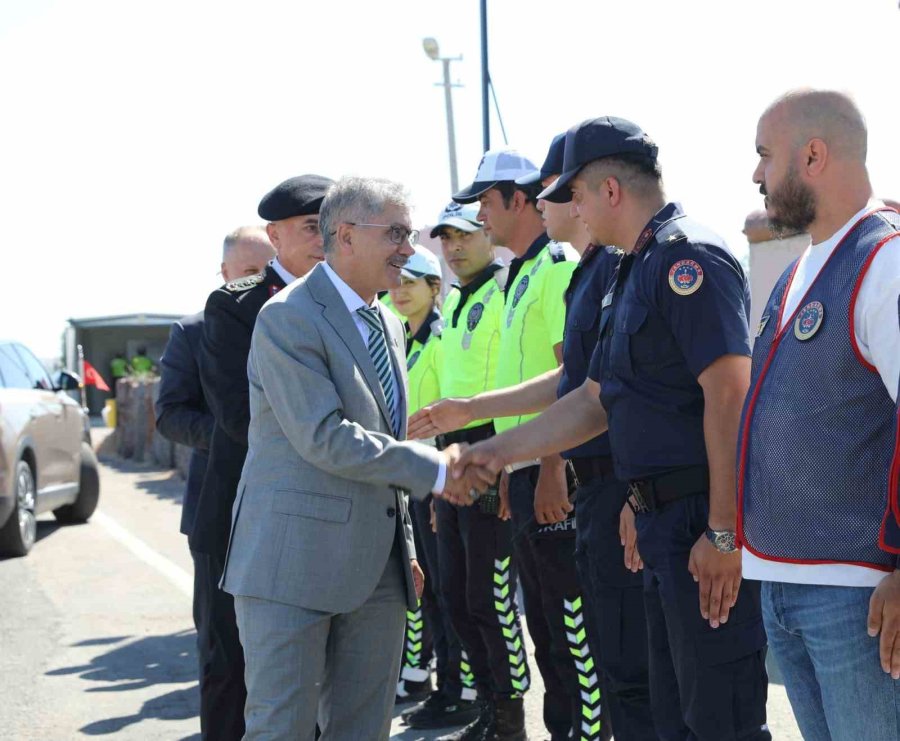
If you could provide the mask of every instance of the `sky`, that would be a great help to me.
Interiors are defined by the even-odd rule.
[[[3,232],[0,337],[22,340],[43,358],[57,357],[67,318],[146,312],[184,314],[198,311],[217,284],[222,238],[239,225],[260,223],[255,210],[260,197],[282,179],[304,173],[369,175],[395,179],[409,186],[417,224],[430,223],[450,198],[450,183],[441,66],[422,51],[422,37],[436,37],[443,55],[464,57],[451,66],[454,100],[460,185],[470,183],[482,152],[478,0],[301,1],[159,0],[0,0],[0,216]],[[869,122],[869,170],[877,196],[900,198],[900,148],[893,145],[898,133],[897,56],[900,15],[896,0],[756,0],[752,2],[628,0],[488,0],[490,68],[510,144],[540,164],[552,137],[583,119],[615,114],[635,121],[658,142],[668,196],[724,236],[737,256],[745,256],[744,218],[762,204],[753,182],[755,129],[759,115],[781,92],[803,86],[835,88],[853,93]],[[491,146],[504,144],[494,115]]]

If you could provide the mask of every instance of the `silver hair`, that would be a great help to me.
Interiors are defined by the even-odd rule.
[[[329,188],[320,208],[319,215],[319,226],[323,236],[325,253],[331,252],[335,241],[337,228],[342,223],[350,222],[365,223],[378,216],[389,206],[398,206],[408,210],[410,206],[408,193],[402,184],[384,179],[356,177],[343,177]]]
[[[271,244],[264,226],[255,225],[253,226],[243,226],[236,229],[227,235],[223,242],[223,252],[222,250],[223,261],[227,259],[229,253],[234,246],[240,242],[247,242],[263,244],[267,246],[271,246]]]

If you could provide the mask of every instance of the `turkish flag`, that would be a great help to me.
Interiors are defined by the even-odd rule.
[[[94,385],[99,391],[110,391],[110,388],[96,369],[86,360],[84,360],[84,376],[83,383],[86,385]]]

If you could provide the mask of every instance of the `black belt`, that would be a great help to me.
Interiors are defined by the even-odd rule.
[[[447,433],[437,435],[435,440],[438,449],[442,450],[453,444],[460,443],[472,444],[492,437],[495,433],[494,427],[492,421],[479,426],[457,430]]]
[[[707,466],[691,466],[660,475],[653,478],[631,481],[628,487],[629,496],[628,502],[635,513],[654,511],[667,504],[696,494],[709,492],[709,472]]]
[[[584,485],[595,479],[602,479],[613,475],[613,465],[611,456],[578,456],[570,459],[572,465],[579,484]]]

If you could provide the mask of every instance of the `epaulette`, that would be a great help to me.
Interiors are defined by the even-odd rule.
[[[509,273],[509,266],[505,266],[493,272],[493,278],[501,292],[505,289]]]
[[[555,241],[551,241],[547,243],[547,248],[553,263],[565,262],[567,259],[563,245],[560,243]]]
[[[263,272],[253,275],[244,277],[234,281],[225,284],[225,289],[230,292],[242,292],[250,289],[263,282],[265,277]]]
[[[655,236],[655,241],[662,246],[666,246],[687,239],[687,235],[681,227],[678,220],[673,220],[668,223],[663,225],[657,232]]]
[[[441,337],[445,324],[443,318],[440,318],[433,321],[430,325],[430,331],[432,336],[439,338]]]

